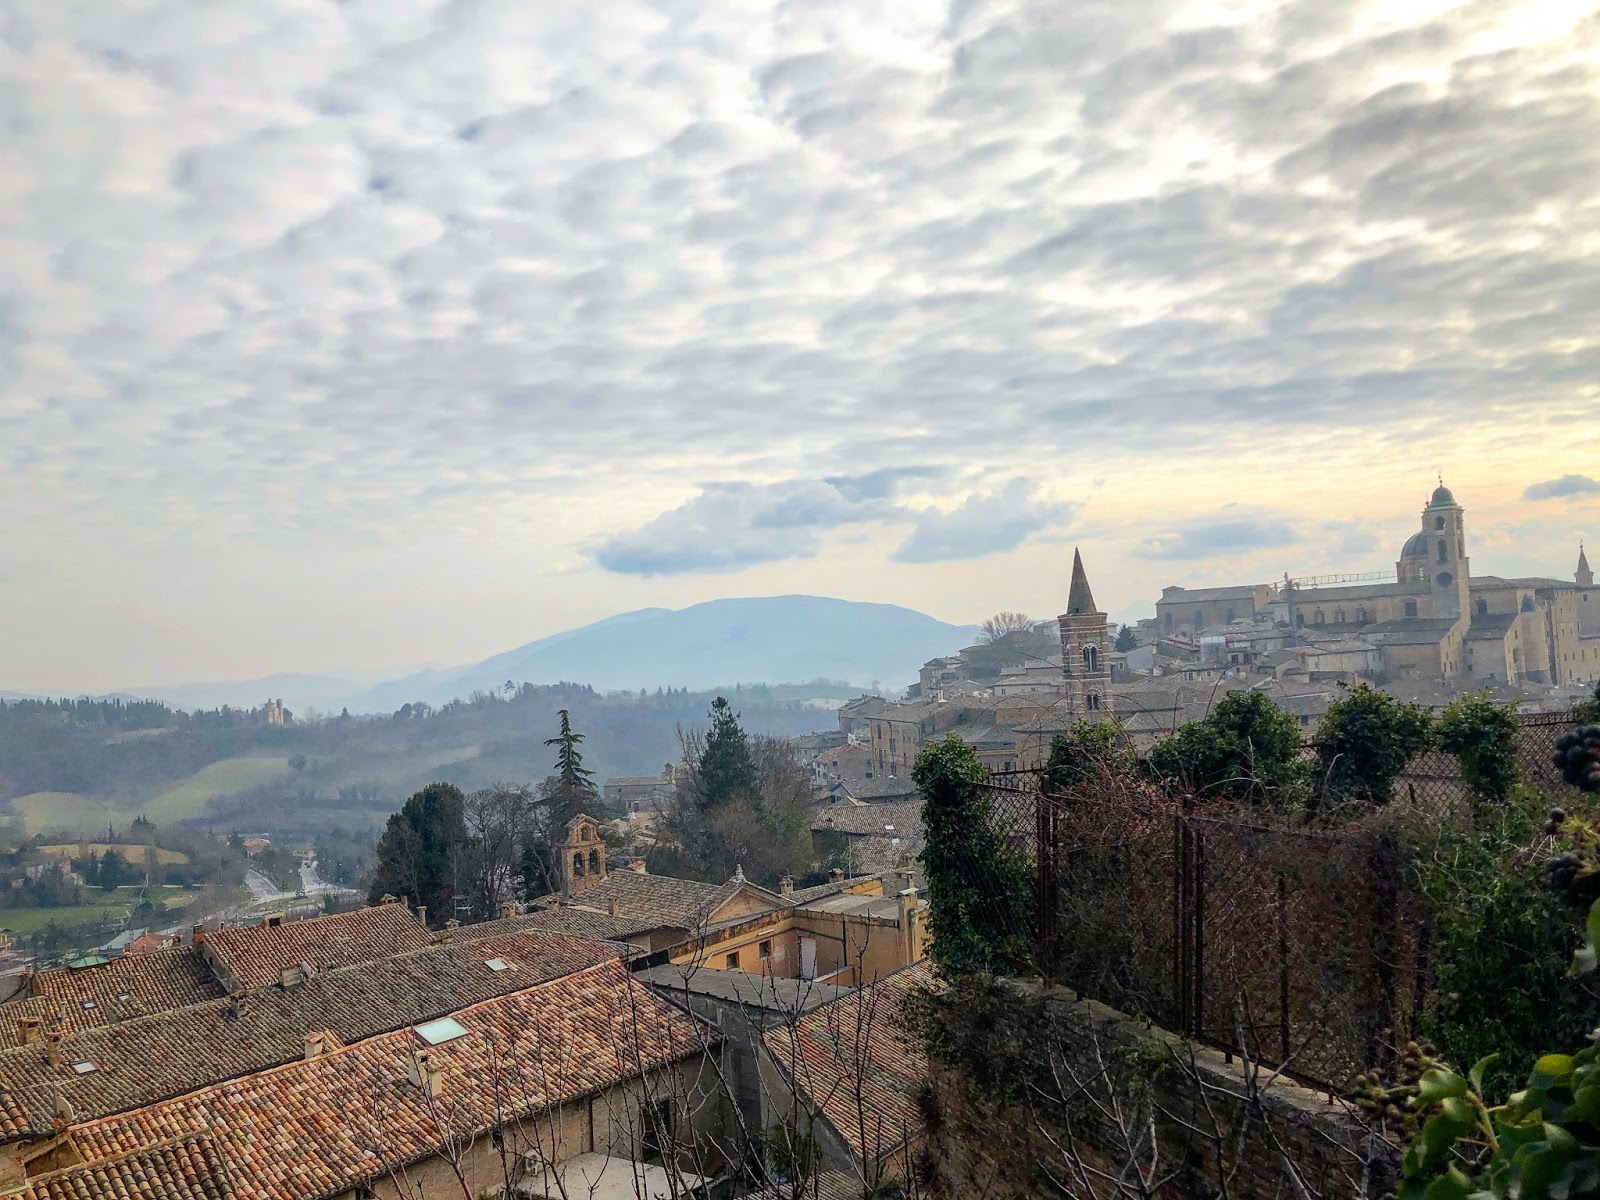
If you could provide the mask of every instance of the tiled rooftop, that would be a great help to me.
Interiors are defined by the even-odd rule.
[[[707,915],[732,894],[727,884],[720,886],[666,876],[646,874],[622,869],[610,871],[601,882],[574,897],[573,904],[609,914],[612,903],[616,903],[617,915],[647,922],[643,928],[668,927],[690,929],[706,919]]]
[[[251,994],[238,1017],[226,999],[75,1034],[61,1044],[61,1067],[52,1067],[43,1043],[0,1052],[0,1097],[20,1113],[17,1131],[48,1132],[57,1094],[71,1104],[79,1121],[107,1116],[301,1058],[306,1034],[327,1031],[344,1045],[406,1027],[617,958],[616,946],[533,930],[437,946],[318,975],[287,992],[273,985]],[[80,1076],[71,1064],[91,1061],[96,1069]],[[506,963],[504,971],[488,968],[489,958]]]
[[[405,1084],[418,1040],[410,1028],[113,1117],[74,1126],[69,1132],[86,1164],[32,1181],[36,1196],[98,1196],[89,1181],[106,1163],[141,1148],[210,1133],[234,1190],[252,1200],[321,1200],[437,1152],[444,1136],[468,1137],[559,1102],[594,1094],[645,1071],[691,1057],[714,1039],[714,1032],[635,981],[619,959],[454,1014],[468,1034],[433,1047],[429,1053],[441,1076],[441,1098],[433,1104]]]
[[[660,927],[657,922],[636,917],[615,917],[585,908],[561,906],[540,909],[521,915],[464,927],[460,931],[460,937],[481,937],[502,932],[513,932],[534,929],[603,941],[624,941],[630,936]]]
[[[764,1035],[768,1050],[809,1104],[820,1111],[863,1161],[877,1161],[921,1137],[922,1121],[914,1097],[927,1075],[928,1063],[920,1041],[906,1021],[906,1002],[914,990],[938,986],[930,965],[924,961],[900,970],[833,1003],[815,1008],[793,1023],[775,1026]]]
[[[233,1200],[237,1195],[213,1137],[196,1135],[153,1146],[86,1168],[57,1172],[35,1178],[17,1200],[187,1200]]]
[[[59,1001],[61,1018],[68,1029],[80,1029],[111,1024],[151,1013],[187,1006],[224,994],[203,958],[187,946],[147,954],[118,958],[101,965],[76,969],[61,967],[38,972],[31,985],[34,998],[49,997]],[[17,1019],[38,1013],[21,1012],[21,1004],[0,1005],[0,1045],[15,1045]]]
[[[422,948],[431,942],[430,934],[403,904],[391,903],[295,922],[218,930],[205,936],[206,953],[221,965],[219,972],[232,987],[254,988],[277,982],[282,969],[295,967],[304,961],[321,972]]]

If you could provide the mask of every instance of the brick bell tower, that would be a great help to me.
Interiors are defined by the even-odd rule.
[[[1075,548],[1067,611],[1058,617],[1063,663],[1063,676],[1068,717],[1074,720],[1101,720],[1110,713],[1108,684],[1110,677],[1108,625],[1107,615],[1097,610],[1079,552]]]

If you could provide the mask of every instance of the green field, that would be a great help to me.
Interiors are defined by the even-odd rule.
[[[224,760],[210,764],[179,784],[166,790],[134,810],[159,825],[205,815],[209,800],[272,781],[289,771],[287,758],[245,757]]]
[[[64,792],[41,792],[15,798],[9,802],[13,810],[24,817],[27,836],[58,829],[93,833],[103,832],[108,823],[125,822],[130,816],[114,811],[105,798]]]
[[[131,864],[140,865],[144,863],[147,849],[146,845],[127,843],[86,843],[91,854],[102,855],[108,850],[114,850]],[[59,857],[76,858],[84,845],[77,842],[40,846],[43,853]],[[171,864],[185,864],[189,862],[188,855],[178,851],[157,848],[156,854],[159,862]]]
[[[42,792],[11,799],[10,808],[23,816],[27,836],[54,830],[95,835],[104,831],[108,824],[123,828],[138,814],[159,825],[205,815],[210,800],[272,781],[290,771],[286,757],[243,757],[216,761],[150,799],[118,810],[105,797],[59,792]]]
[[[102,917],[121,918],[131,910],[131,903],[111,903],[70,907],[0,909],[0,927],[7,928],[18,934],[32,934],[52,921],[64,926],[91,924]]]

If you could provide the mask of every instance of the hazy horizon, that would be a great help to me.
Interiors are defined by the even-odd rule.
[[[55,692],[462,664],[618,613],[733,596],[809,594],[900,605],[960,625],[1006,608],[1051,618],[1063,604],[1073,546],[1081,546],[1098,601],[1115,618],[1148,614],[1161,589],[1391,567],[1440,471],[1464,507],[1473,573],[1571,575],[1580,537],[1600,538],[1599,251],[1600,15],[1563,0],[1485,6],[1288,3],[957,1],[950,5],[608,2],[573,11],[512,1],[152,2],[136,6],[33,5],[0,35],[11,93],[12,168],[0,174],[0,491],[0,690]]]

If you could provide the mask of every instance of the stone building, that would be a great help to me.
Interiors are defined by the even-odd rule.
[[[1110,652],[1107,615],[1096,608],[1079,551],[1075,550],[1067,609],[1058,619],[1065,698],[1064,706],[1066,718],[1096,720],[1110,708],[1107,702],[1110,677]]]
[[[1157,623],[1163,637],[1226,637],[1228,629],[1275,628],[1294,634],[1296,639],[1341,639],[1349,665],[1358,661],[1363,644],[1375,655],[1365,675],[1383,682],[1441,680],[1471,687],[1493,681],[1564,685],[1600,679],[1600,605],[1583,548],[1572,581],[1543,577],[1473,576],[1463,509],[1442,479],[1423,507],[1417,531],[1402,545],[1392,582],[1355,582],[1324,586],[1271,588],[1265,585],[1197,590],[1166,588],[1157,604]]]

